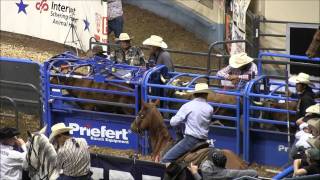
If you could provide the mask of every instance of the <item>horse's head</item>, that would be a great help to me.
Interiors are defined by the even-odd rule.
[[[131,130],[134,132],[141,134],[144,130],[148,130],[163,122],[163,119],[160,113],[157,108],[157,107],[160,103],[159,99],[154,102],[146,103],[143,100],[142,103],[142,107],[135,119],[132,123],[131,126]]]
[[[56,158],[57,154],[53,146],[45,135],[44,132],[45,132],[45,128],[44,128],[38,132],[32,133],[28,132],[28,141],[26,145],[27,147],[26,164],[24,164],[24,165],[29,172],[29,177],[33,178],[46,179],[50,179],[51,175],[57,175],[57,171],[55,170],[55,166]]]

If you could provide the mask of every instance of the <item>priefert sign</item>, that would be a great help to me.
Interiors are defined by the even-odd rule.
[[[106,126],[102,126],[99,128],[90,128],[82,126],[76,123],[69,123],[69,126],[74,128],[73,129],[71,132],[72,135],[75,132],[79,132],[80,137],[81,136],[85,136],[91,139],[91,140],[100,141],[104,141],[118,143],[122,143],[129,144],[129,140],[128,135],[130,131],[131,134],[131,130],[126,129],[116,130],[111,129]]]

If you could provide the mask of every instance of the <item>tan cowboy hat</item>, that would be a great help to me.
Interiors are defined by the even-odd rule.
[[[240,53],[233,55],[229,58],[229,65],[233,68],[238,68],[243,66],[253,61],[254,59],[250,57],[244,52]]]
[[[68,132],[73,129],[73,128],[65,126],[65,124],[63,123],[58,123],[54,125],[51,128],[51,133],[49,139],[50,143],[54,138],[54,137],[58,135],[63,133]]]
[[[320,138],[318,137],[313,137],[315,138],[310,138],[306,141],[310,144],[311,147],[315,148],[320,149]]]
[[[204,83],[199,83],[195,85],[195,90],[189,91],[188,92],[193,94],[202,93],[210,93],[212,92],[209,88],[208,84]]]
[[[127,41],[133,39],[131,38],[130,37],[127,33],[121,33],[119,36],[118,40],[121,41]]]
[[[307,113],[320,114],[320,103],[313,105],[308,107],[306,110]]]
[[[143,45],[154,46],[164,48],[164,49],[168,47],[166,43],[164,42],[162,37],[155,35],[151,35],[150,38],[149,38],[144,41],[143,40]]]
[[[298,76],[293,76],[289,78],[289,82],[296,84],[299,83],[310,85],[312,85],[312,84],[310,80],[310,75],[309,75],[305,73],[299,73]]]

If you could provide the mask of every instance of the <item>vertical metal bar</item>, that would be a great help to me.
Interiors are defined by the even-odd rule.
[[[236,114],[237,118],[236,125],[237,126],[236,131],[236,152],[239,156],[240,154],[240,132],[241,126],[240,128],[241,113],[240,115],[241,103],[240,96],[237,96],[237,104],[238,106],[236,110]]]

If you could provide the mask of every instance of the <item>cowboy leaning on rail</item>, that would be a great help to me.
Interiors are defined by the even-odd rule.
[[[133,66],[144,66],[145,64],[144,54],[143,53],[140,48],[132,46],[131,44],[131,40],[130,36],[126,33],[121,33],[118,40],[119,40],[120,48],[121,49],[116,49],[114,53],[111,55],[111,59],[112,59],[118,63],[124,63]]]
[[[88,145],[85,139],[81,138],[72,138],[69,132],[74,128],[66,127],[64,123],[59,123],[52,126],[51,129],[52,132],[48,140],[53,143],[57,149],[57,160],[56,164],[58,169],[62,171],[58,179],[59,180],[70,180],[74,179],[81,180],[86,180],[90,179],[91,174],[90,169],[90,154]]]
[[[299,73],[298,76],[293,76],[289,78],[289,82],[296,84],[296,94],[292,94],[291,97],[298,98],[297,110],[297,114],[298,118],[304,117],[306,113],[306,109],[312,105],[316,104],[315,103],[314,99],[315,95],[313,91],[312,90],[311,86],[313,86],[313,85],[310,80],[310,76],[308,74],[304,73]],[[304,121],[297,121],[297,124],[299,125]]]
[[[239,85],[244,85],[245,83],[246,82],[253,78],[254,78],[254,76],[258,74],[257,66],[256,65],[253,61],[254,59],[248,56],[247,55],[245,52],[233,55],[229,58],[229,65],[226,67],[217,72],[217,76],[221,77],[232,82],[233,86],[237,85],[239,82],[243,82]]]
[[[16,137],[21,133],[16,129],[14,128],[10,128],[6,127],[7,128],[1,128],[0,131],[0,179],[13,179],[18,180],[22,179],[23,165],[26,160],[26,146],[25,142],[21,139]],[[18,151],[17,149],[19,149],[21,148],[23,152]]]
[[[200,142],[207,140],[208,136],[209,126],[213,113],[213,107],[207,103],[207,99],[208,95],[211,91],[206,83],[200,83],[195,85],[195,90],[192,92],[195,98],[191,101],[183,105],[179,110],[175,116],[171,118],[170,123],[171,126],[176,126],[185,121],[185,130],[184,134],[185,134],[184,138],[172,147],[163,157],[161,161],[163,163],[169,163],[175,161],[179,157],[190,150],[193,146]]]

